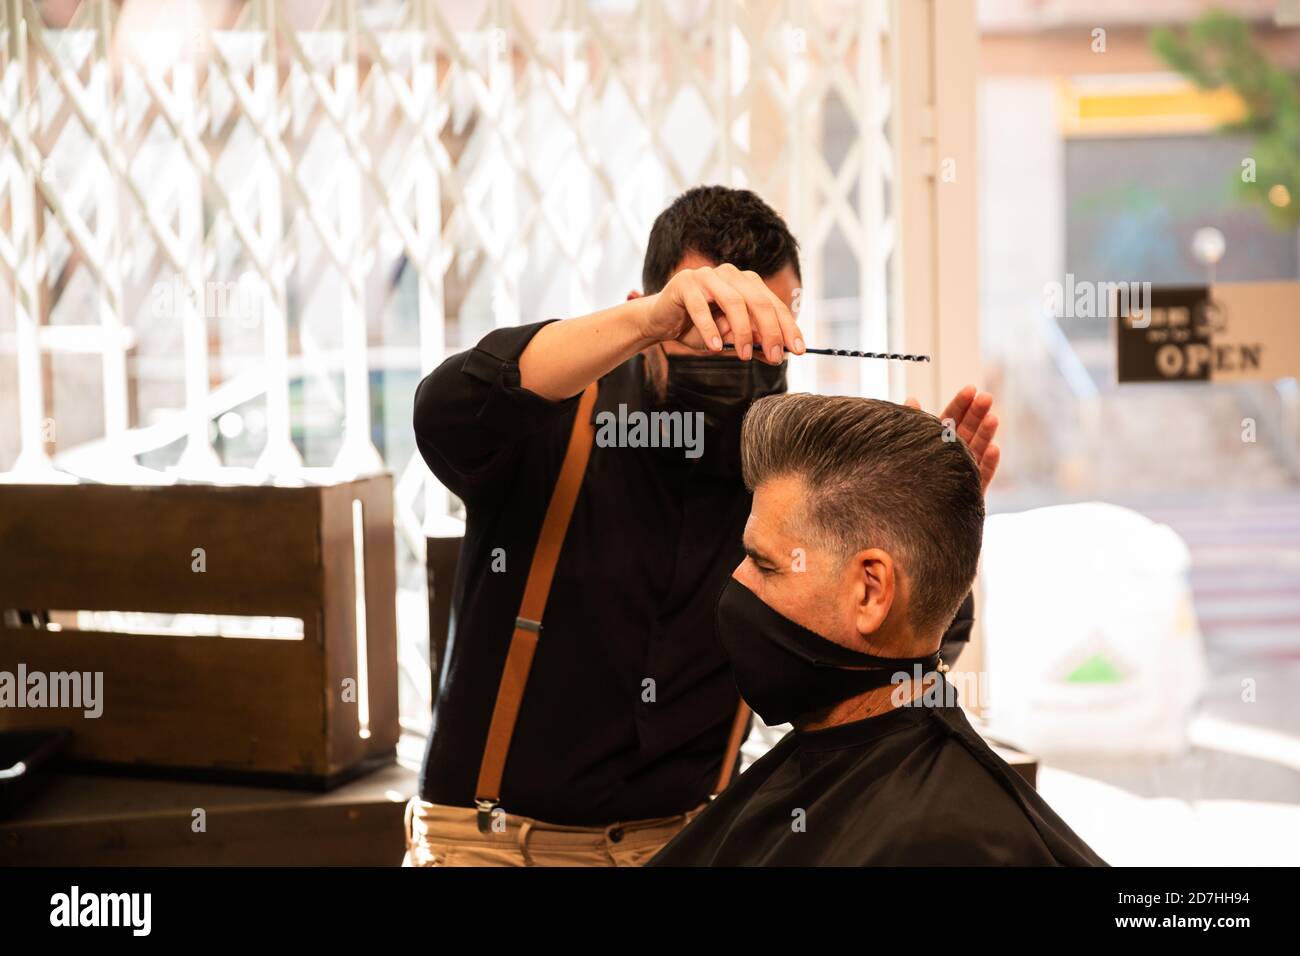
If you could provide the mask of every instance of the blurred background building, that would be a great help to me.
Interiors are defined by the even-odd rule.
[[[1204,860],[1207,845],[1220,860],[1294,860],[1295,844],[1267,849],[1271,827],[1294,827],[1300,752],[1300,721],[1290,693],[1300,675],[1300,506],[1297,440],[1300,430],[1296,379],[1242,384],[1116,384],[1114,333],[1107,320],[1052,317],[1043,306],[1046,283],[1142,277],[1159,285],[1196,285],[1207,281],[1296,280],[1300,269],[1294,172],[1300,152],[1294,129],[1300,46],[1296,4],[1282,2],[1046,2],[987,0],[980,3],[980,232],[981,340],[989,386],[998,396],[1008,459],[989,499],[992,510],[1015,511],[1034,504],[1096,498],[1125,505],[1174,528],[1189,546],[1192,597],[1209,668],[1205,695],[1189,729],[1191,748],[1180,757],[1080,762],[1074,767],[1101,785],[1080,787],[1080,801],[1117,826],[1132,825],[1132,845],[1162,849],[1141,859]],[[1180,67],[1204,49],[1236,80],[1204,89]],[[1267,91],[1271,78],[1257,60],[1283,75],[1273,115],[1257,121],[1246,101]],[[1209,261],[1194,239],[1204,229],[1219,230],[1224,245],[1217,261]],[[1243,159],[1270,165],[1251,190],[1242,186]],[[1082,600],[1106,603],[1107,593],[1078,580]],[[1259,681],[1259,700],[1242,705],[1243,682]],[[1246,421],[1258,426],[1251,440],[1242,440]],[[1052,769],[1042,784],[1051,799]],[[1128,845],[1108,858],[1130,856]]]

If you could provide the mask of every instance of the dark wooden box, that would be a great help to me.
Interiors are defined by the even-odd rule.
[[[391,478],[385,475],[330,485],[295,487],[0,485],[0,675],[71,673],[102,673],[102,714],[93,719],[77,709],[0,706],[0,728],[67,727],[73,734],[67,751],[75,763],[264,783],[329,787],[392,757],[398,736],[394,540]],[[302,619],[301,639],[77,630],[82,610]],[[359,612],[354,536],[361,543],[364,613]],[[195,571],[199,548],[206,569]],[[346,680],[355,690],[345,699]]]

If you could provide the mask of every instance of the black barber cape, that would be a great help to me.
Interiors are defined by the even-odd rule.
[[[1102,866],[1106,865],[974,731],[959,706],[904,706],[881,715],[813,732],[792,731],[743,774],[649,863],[656,866],[844,865],[963,865]]]

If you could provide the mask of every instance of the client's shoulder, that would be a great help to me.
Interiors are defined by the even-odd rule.
[[[923,747],[919,746],[899,777],[911,788],[901,805],[899,838],[894,849],[899,864],[942,865],[1100,865],[1104,862],[1061,820],[1039,794],[976,733],[960,709],[943,707],[926,710],[935,732]]]

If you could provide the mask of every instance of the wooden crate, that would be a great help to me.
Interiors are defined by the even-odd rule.
[[[391,477],[378,476],[344,483],[296,488],[183,485],[165,487],[0,485],[0,672],[92,672],[102,672],[103,714],[95,720],[71,709],[0,707],[0,727],[68,727],[72,732],[69,755],[77,762],[282,784],[329,787],[391,756],[398,738],[394,542]],[[89,631],[14,626],[12,611],[89,610],[301,618],[302,640]],[[344,680],[359,680],[353,502],[361,501],[369,735],[363,735],[358,702],[344,701]],[[202,548],[206,571],[194,571],[197,549]]]

